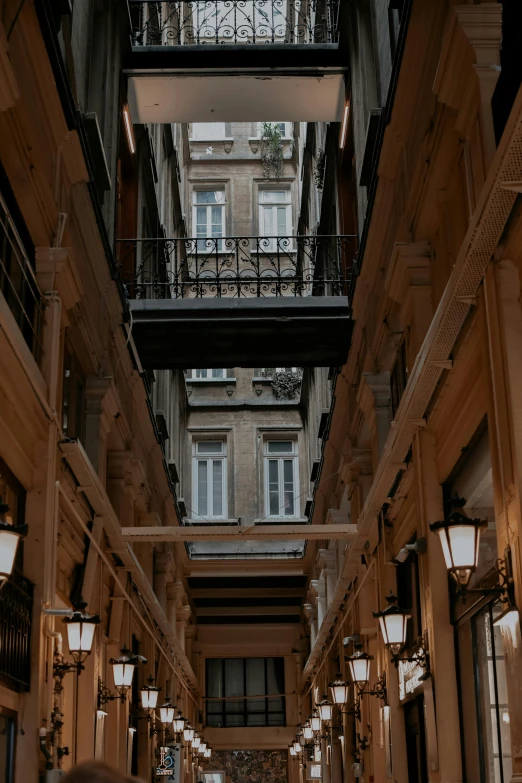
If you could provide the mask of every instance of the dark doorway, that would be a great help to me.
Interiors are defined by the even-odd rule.
[[[424,712],[424,697],[421,695],[404,706],[405,719],[408,772],[408,777],[409,783],[428,783]]]

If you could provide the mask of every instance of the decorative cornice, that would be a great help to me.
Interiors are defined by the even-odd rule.
[[[71,248],[63,247],[58,248],[50,247],[37,247],[35,253],[37,282],[43,292],[57,291],[66,310],[70,310],[81,300],[84,290],[74,260]]]
[[[392,299],[399,303],[403,303],[407,296],[409,287],[431,287],[431,250],[429,242],[416,242],[414,243],[395,243],[385,282],[385,288]]]

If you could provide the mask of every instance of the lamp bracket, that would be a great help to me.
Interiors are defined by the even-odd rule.
[[[370,695],[375,696],[384,702],[384,706],[388,706],[387,692],[386,685],[386,680],[384,672],[378,679],[374,686],[368,691],[362,690],[359,691],[359,698],[363,695]]]
[[[495,562],[495,569],[498,575],[498,586],[487,588],[469,588],[465,585],[458,584],[458,588],[456,594],[456,599],[465,599],[468,594],[493,595],[502,596],[503,603],[509,602],[513,589],[514,584],[512,570],[511,553],[509,546],[506,550],[504,558],[498,558]]]
[[[126,695],[122,694],[113,694],[110,690],[100,678],[98,692],[98,708],[106,704],[110,701],[121,700],[119,701],[126,702]]]
[[[53,661],[53,676],[61,680],[70,672],[75,672],[79,675],[85,668],[81,662],[76,663],[65,661],[62,655],[55,654]]]
[[[417,639],[417,650],[410,656],[400,656],[400,653],[392,655],[392,660],[395,666],[398,668],[399,662],[409,662],[416,663],[423,668],[429,673],[429,654],[427,651],[427,645],[425,640],[422,636]]]

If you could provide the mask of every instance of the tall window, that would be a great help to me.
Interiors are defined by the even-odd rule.
[[[218,368],[211,369],[192,369],[192,379],[221,379],[226,378],[226,369]]]
[[[403,394],[407,384],[408,376],[408,372],[406,354],[406,345],[403,339],[398,351],[396,360],[391,372],[390,378],[391,392],[391,401],[392,415],[394,418],[397,411]]]
[[[224,440],[199,440],[194,443],[193,452],[193,509],[197,517],[214,518],[227,518],[227,473],[226,444]]]
[[[207,725],[217,727],[234,727],[251,726],[264,727],[285,725],[285,707],[284,658],[233,658],[231,659],[206,659]]]
[[[224,122],[220,122],[218,123],[193,123],[191,127],[191,138],[195,140],[200,140],[204,141],[211,140],[217,140],[224,139],[226,134],[226,127]]]
[[[196,236],[198,239],[198,251],[222,250],[222,241],[206,243],[204,240],[208,238],[215,239],[225,236],[225,190],[195,190],[193,198],[193,224],[196,230]]]
[[[276,190],[263,190],[260,190],[260,213],[259,217],[260,235],[264,237],[288,237],[292,233],[291,229],[292,221],[290,197],[290,191],[286,189]]]
[[[268,517],[295,517],[299,515],[299,505],[297,496],[298,476],[297,443],[292,440],[285,441],[281,440],[267,440],[265,444],[264,470],[265,478],[265,512]]]

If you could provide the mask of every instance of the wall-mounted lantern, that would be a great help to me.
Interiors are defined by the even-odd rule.
[[[147,659],[142,656],[133,654],[127,648],[123,648],[121,657],[114,659],[110,659],[109,664],[112,665],[114,682],[118,695],[112,693],[101,680],[99,681],[98,699],[99,706],[117,699],[125,701],[128,693],[132,685],[134,673],[139,663],[147,663]]]
[[[9,514],[10,507],[6,504],[0,504],[0,586],[11,576],[13,569],[20,540],[26,536],[28,528],[27,525],[13,525],[12,520]]]
[[[466,589],[472,576],[478,566],[479,550],[481,532],[487,528],[487,521],[476,518],[469,518],[458,509],[453,511],[442,521],[431,523],[430,530],[438,535],[441,545],[448,572],[452,574],[460,589]],[[458,499],[451,502],[461,508],[466,501]]]
[[[159,695],[161,688],[153,685],[154,681],[153,677],[149,677],[148,684],[142,687],[140,693],[142,708],[150,714],[156,709]]]

